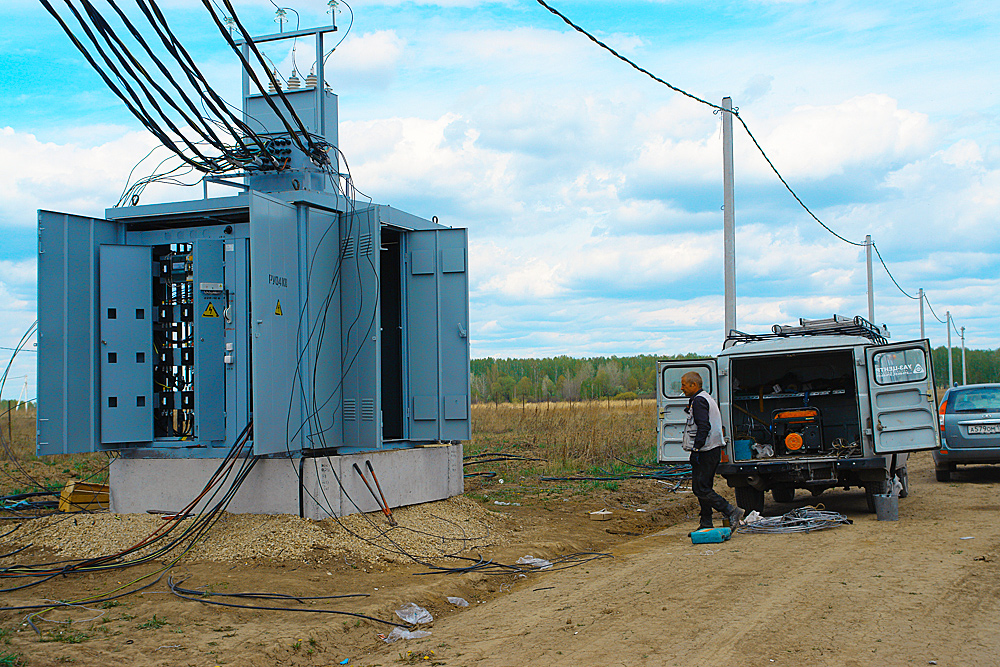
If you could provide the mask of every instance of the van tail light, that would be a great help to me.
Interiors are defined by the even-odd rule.
[[[938,413],[939,419],[939,427],[942,434],[944,433],[945,429],[945,415],[948,401],[947,399],[941,402]]]
[[[727,463],[729,462],[729,458],[727,453],[725,449],[724,448],[721,454],[721,462],[723,463]]]

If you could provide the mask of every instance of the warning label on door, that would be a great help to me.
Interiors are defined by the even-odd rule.
[[[220,316],[212,303],[209,303],[202,315],[204,317],[211,317],[216,318]]]
[[[275,315],[281,316],[283,314],[282,311],[280,301],[279,299],[276,304],[275,313]]]

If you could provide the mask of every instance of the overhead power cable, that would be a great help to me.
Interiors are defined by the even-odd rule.
[[[899,291],[905,296],[913,300],[919,300],[918,296],[911,295],[902,288],[893,276],[881,255],[875,243],[872,241],[872,247],[876,254],[885,271]]]
[[[745,122],[739,114],[739,108],[727,109],[688,92],[662,79],[618,52],[575,23],[563,14],[542,0],[535,0],[541,5],[558,17],[575,30],[585,36],[593,42],[633,68],[674,91],[711,108],[717,113],[729,113],[737,118],[758,150],[780,181],[801,207],[821,226],[839,239],[853,246],[864,247],[865,244],[849,240],[833,230],[815,215],[791,187],[778,170],[754,136]]]
[[[543,0],[535,1],[576,31],[623,62],[661,84],[676,92],[713,109],[715,113],[730,113],[737,119],[763,158],[784,187],[807,214],[824,229],[843,242],[856,247],[865,247],[865,243],[851,240],[838,233],[820,219],[805,203],[793,189],[774,164],[739,113],[739,108],[726,109],[676,86],[656,75],[624,56],[577,24]],[[888,276],[903,295],[911,299],[919,298],[906,292],[892,274],[874,243],[871,244]]]

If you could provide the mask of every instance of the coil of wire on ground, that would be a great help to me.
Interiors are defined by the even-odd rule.
[[[744,533],[752,533],[773,534],[811,532],[836,527],[842,525],[852,525],[852,521],[840,513],[818,509],[811,506],[805,506],[776,517],[764,517],[740,527],[737,532]]]

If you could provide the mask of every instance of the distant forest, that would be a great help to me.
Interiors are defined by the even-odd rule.
[[[696,354],[685,355],[573,358],[566,356],[537,359],[494,358],[472,359],[471,364],[472,397],[474,402],[511,402],[572,401],[614,398],[654,397],[656,389],[656,360],[698,358]],[[1000,382],[1000,350],[974,350],[966,349],[966,368],[968,383]],[[932,350],[935,379],[938,386],[946,386],[948,382],[947,349],[943,346]],[[961,348],[952,348],[954,382],[962,382]]]

